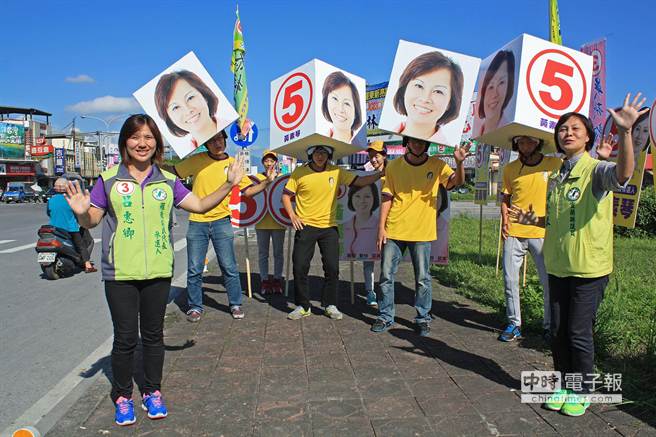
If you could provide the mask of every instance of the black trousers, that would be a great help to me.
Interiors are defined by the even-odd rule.
[[[118,281],[105,281],[105,292],[113,323],[114,337],[111,359],[113,378],[111,397],[114,402],[120,397],[131,398],[133,386],[134,355],[140,331],[143,351],[144,384],[141,393],[148,394],[160,389],[161,384],[164,355],[163,328],[164,317],[170,288],[171,278],[159,278],[150,280]]]
[[[325,280],[322,291],[322,306],[337,305],[337,294],[339,275],[339,262],[338,231],[336,227],[324,228],[318,228],[306,225],[301,231],[295,231],[293,253],[293,267],[295,298],[295,305],[301,305],[307,310],[311,306],[308,297],[308,274],[315,249],[315,244],[318,244],[321,254]]]
[[[549,275],[550,302],[551,310],[552,351],[555,370],[565,373],[577,373],[582,374],[584,382],[593,379],[588,376],[594,372],[594,350],[593,331],[597,310],[603,298],[604,292],[609,280],[608,275],[596,278],[560,277]],[[582,384],[583,392],[589,392],[589,384]]]
[[[89,233],[88,231],[81,227],[79,232],[69,232],[73,241],[74,247],[75,245],[77,251],[82,258],[83,262],[90,261],[90,254],[87,247],[87,242],[83,236],[83,232]]]

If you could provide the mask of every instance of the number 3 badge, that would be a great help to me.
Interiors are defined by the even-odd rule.
[[[115,187],[116,192],[120,195],[123,196],[131,195],[134,191],[134,183],[127,181],[125,182],[121,181],[116,184]]]

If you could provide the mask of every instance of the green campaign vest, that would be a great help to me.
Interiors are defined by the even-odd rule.
[[[547,198],[546,230],[543,248],[546,269],[548,273],[560,277],[569,277],[596,278],[612,273],[613,264],[613,236],[612,193],[605,195],[601,200],[597,200],[592,191],[592,174],[599,161],[591,157],[585,152],[563,182],[559,182],[558,170],[550,176]]]
[[[170,277],[173,275],[173,264],[174,256],[170,231],[170,218],[174,200],[174,192],[175,176],[156,167],[149,181],[142,187],[120,164],[102,174],[109,203],[107,222],[109,226],[107,250],[103,253],[105,260],[103,274],[104,279],[123,280],[139,280]]]

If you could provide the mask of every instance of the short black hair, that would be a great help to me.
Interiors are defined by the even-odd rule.
[[[586,151],[590,151],[594,145],[595,139],[595,132],[592,123],[589,118],[584,115],[577,112],[569,112],[562,115],[556,124],[554,131],[554,139],[557,151],[564,154],[564,150],[560,147],[559,142],[558,132],[561,126],[569,120],[570,118],[575,117],[579,119],[583,123],[588,135],[589,139],[585,147]]]

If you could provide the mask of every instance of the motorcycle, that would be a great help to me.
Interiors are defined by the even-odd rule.
[[[49,225],[42,225],[38,231],[39,239],[36,244],[37,260],[46,278],[50,280],[55,280],[64,277],[70,276],[84,269],[84,262],[81,256],[76,249],[71,236],[66,230]],[[88,230],[80,227],[83,243],[87,246],[89,253],[93,253],[94,241]]]

